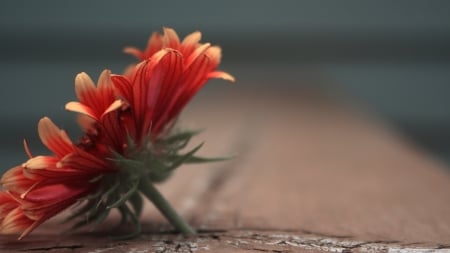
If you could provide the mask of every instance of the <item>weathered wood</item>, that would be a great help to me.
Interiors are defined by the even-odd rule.
[[[311,252],[332,251],[339,252],[382,251],[404,249],[450,249],[450,176],[443,165],[432,159],[423,151],[385,125],[351,106],[316,92],[306,91],[272,93],[266,92],[244,92],[240,89],[223,89],[196,100],[182,118],[182,125],[208,129],[194,141],[207,140],[202,154],[211,156],[237,154],[236,158],[228,162],[180,168],[171,179],[159,187],[176,209],[201,231],[197,237],[183,237],[172,233],[171,228],[151,205],[147,205],[143,219],[145,230],[140,237],[127,241],[115,241],[110,238],[112,227],[106,225],[95,232],[82,232],[72,235],[59,235],[59,227],[52,221],[21,242],[9,236],[2,236],[0,250],[7,252],[204,252]]]

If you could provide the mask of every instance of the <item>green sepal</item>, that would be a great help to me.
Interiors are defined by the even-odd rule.
[[[113,203],[107,206],[106,208],[108,209],[115,208],[124,204],[125,204],[125,202],[129,200],[132,195],[137,191],[139,183],[139,180],[132,182],[132,184],[131,186],[125,194],[124,194],[117,200]]]
[[[144,203],[143,199],[139,192],[137,191],[130,197],[129,201],[131,205],[133,208],[134,212],[138,218],[141,214],[143,209]]]
[[[183,162],[187,164],[205,163],[218,162],[227,161],[235,158],[235,156],[223,157],[218,157],[208,158],[196,156],[191,156],[190,158]]]
[[[192,138],[202,131],[195,131],[189,130],[175,132],[167,137],[159,139],[154,139],[148,136],[138,145],[133,139],[131,135],[127,134],[127,151],[123,154],[111,150],[113,156],[107,159],[115,163],[118,171],[114,173],[103,175],[90,183],[100,183],[97,192],[82,199],[79,201],[84,201],[83,205],[74,213],[68,217],[66,221],[72,220],[77,217],[82,219],[72,227],[73,229],[92,224],[97,225],[103,222],[107,217],[113,208],[117,208],[121,215],[121,225],[127,222],[131,222],[134,226],[134,231],[127,235],[115,238],[118,239],[127,239],[137,236],[141,230],[141,225],[138,219],[142,212],[143,208],[143,201],[140,186],[142,180],[146,180],[150,183],[161,182],[167,179],[172,173],[177,168],[184,164],[203,163],[226,161],[234,157],[226,157],[206,158],[194,155],[203,146],[203,142],[185,153],[180,152],[186,148]]]
[[[70,228],[73,230],[75,230],[81,227],[95,223],[95,225],[98,225],[104,221],[107,217],[109,215],[110,209],[103,209],[102,211],[98,211],[90,213],[89,213],[83,217],[83,219],[76,223]]]
[[[162,140],[165,144],[169,146],[174,144],[178,142],[183,142],[188,141],[193,137],[197,135],[202,132],[204,131],[202,130],[183,130],[185,131],[180,131],[176,133],[169,136],[170,137],[165,138]]]
[[[119,225],[120,226],[126,223],[129,216],[131,219],[132,224],[133,222],[134,227],[134,231],[126,235],[118,236],[113,237],[114,240],[125,240],[134,238],[138,236],[141,232],[142,228],[141,229],[141,224],[137,216],[134,212],[130,210],[128,206],[126,204],[118,207],[120,213],[122,217],[120,222]]]

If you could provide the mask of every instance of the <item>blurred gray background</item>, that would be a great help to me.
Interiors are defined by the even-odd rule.
[[[127,45],[145,46],[148,36],[163,26],[173,27],[183,36],[195,30],[202,30],[205,40],[221,45],[224,52],[222,68],[236,76],[238,83],[236,87],[296,88],[300,86],[318,86],[331,93],[354,99],[368,110],[382,117],[400,131],[444,161],[450,160],[450,1],[392,1],[388,0],[368,1],[269,1],[265,0],[239,1],[109,1],[0,1],[0,99],[2,103],[0,114],[2,118],[0,154],[2,168],[6,169],[26,159],[21,142],[23,138],[29,139],[33,150],[42,150],[37,139],[36,124],[40,117],[47,115],[76,136],[76,127],[73,121],[74,115],[63,110],[64,104],[74,99],[73,80],[77,72],[86,71],[95,79],[104,67],[119,73],[135,59],[122,53],[122,48]]]

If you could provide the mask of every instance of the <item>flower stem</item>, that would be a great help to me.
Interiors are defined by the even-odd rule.
[[[185,222],[182,217],[178,215],[172,207],[162,195],[154,186],[149,180],[143,179],[140,184],[139,188],[142,193],[148,198],[167,219],[175,228],[178,231],[186,235],[192,235],[196,233],[194,229]]]

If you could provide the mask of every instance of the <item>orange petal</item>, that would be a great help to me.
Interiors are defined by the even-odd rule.
[[[201,32],[197,31],[194,32],[188,35],[183,39],[182,44],[184,46],[195,46],[201,39]]]
[[[28,143],[25,138],[23,141],[24,148],[26,153],[29,158],[32,158],[33,156],[28,145]]]
[[[221,48],[217,46],[213,46],[209,48],[208,49],[205,53],[216,65],[220,63],[221,59]]]
[[[119,100],[114,101],[105,111],[101,116],[101,118],[105,115],[120,108],[124,103],[122,100],[118,99]]]
[[[98,80],[97,89],[107,89],[112,87],[111,72],[111,71],[106,69],[102,71]]]
[[[48,118],[44,117],[39,121],[38,126],[38,130],[39,136],[44,145],[52,151],[59,156],[63,156],[72,151],[72,143],[68,136],[67,136],[66,132],[60,129]]]
[[[184,57],[188,57],[195,49],[198,45],[200,40],[201,40],[201,34],[199,31],[195,31],[197,32],[194,32],[185,37],[181,45],[181,51]]]
[[[96,89],[95,85],[92,79],[84,72],[82,72],[77,75],[75,79],[75,89],[77,98],[82,102],[84,102],[87,100],[91,100],[93,99],[89,99],[95,91]]]
[[[180,45],[180,41],[178,36],[174,29],[165,27],[163,27],[163,32],[164,34],[163,39],[163,43],[164,47],[166,47],[174,49],[178,49]]]
[[[0,232],[4,234],[14,234],[20,232],[29,227],[34,223],[34,221],[25,216],[21,207],[18,207],[13,210],[6,216],[1,224],[0,228]]]
[[[206,43],[195,49],[193,53],[189,55],[186,61],[185,66],[186,69],[202,54],[211,47],[210,43]]]
[[[69,111],[76,112],[86,115],[96,120],[99,120],[96,116],[94,111],[89,107],[79,102],[71,101],[73,102],[70,102],[65,105],[65,109]]]
[[[226,72],[220,71],[213,71],[215,72],[210,72],[207,76],[207,78],[220,78],[231,82],[235,82],[235,78],[231,75]]]
[[[4,190],[20,192],[24,191],[30,187],[30,186],[35,183],[24,175],[24,170],[23,166],[16,166],[16,167],[9,169],[2,177],[0,182]]]
[[[49,156],[37,156],[30,159],[22,165],[25,168],[34,170],[35,169],[45,169],[49,167],[55,167],[59,159]]]
[[[164,56],[170,52],[172,52],[175,50],[167,49],[163,49],[157,52],[152,56],[148,66],[149,70],[152,70],[161,60]],[[137,65],[138,69],[140,67],[142,63],[141,63]]]

